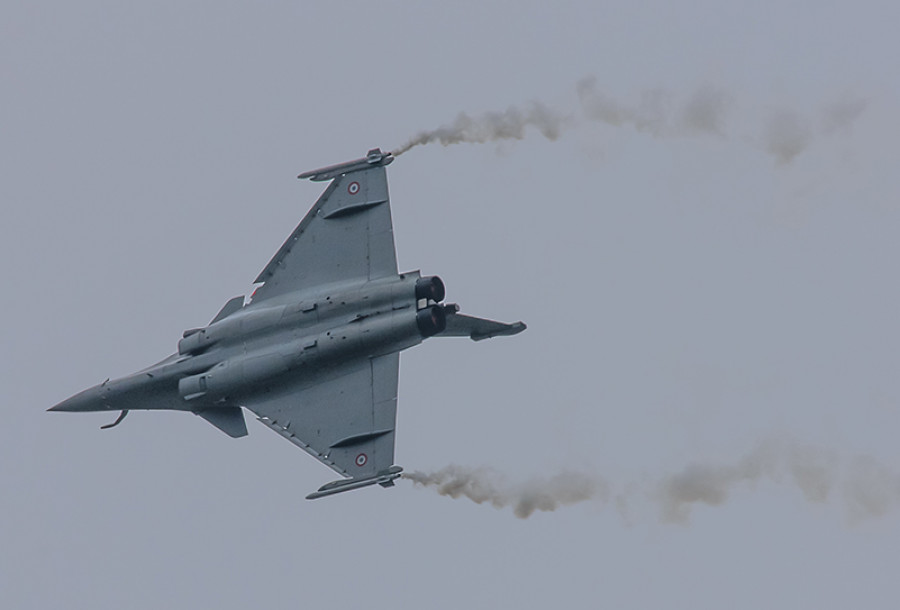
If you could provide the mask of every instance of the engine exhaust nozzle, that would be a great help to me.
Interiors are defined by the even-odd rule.
[[[446,329],[446,314],[443,307],[436,305],[419,310],[416,315],[416,320],[417,326],[422,336],[426,338],[430,337],[442,332]]]
[[[417,300],[423,299],[427,299],[436,303],[442,301],[445,297],[445,287],[443,281],[437,276],[431,276],[418,279],[415,286],[415,296]]]

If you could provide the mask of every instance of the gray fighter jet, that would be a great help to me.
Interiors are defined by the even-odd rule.
[[[208,326],[184,331],[176,353],[152,366],[131,375],[94,386],[48,409],[67,412],[122,411],[109,428],[119,424],[130,410],[177,410],[195,413],[233,438],[247,435],[242,406],[255,414],[260,421],[346,478],[325,485],[307,497],[313,499],[374,484],[390,487],[403,469],[393,464],[398,380],[399,352],[434,336],[467,336],[474,340],[519,333],[526,328],[522,322],[507,324],[458,314],[458,305],[444,304],[445,288],[438,276],[422,277],[418,271],[398,273],[385,168],[394,158],[376,148],[364,158],[301,174],[298,178],[332,182],[254,282],[260,284],[248,301],[243,295],[229,300]]]

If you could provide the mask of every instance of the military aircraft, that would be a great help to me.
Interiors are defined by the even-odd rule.
[[[399,352],[434,336],[467,336],[474,340],[519,333],[527,327],[521,322],[509,324],[463,315],[456,304],[442,304],[446,289],[438,276],[422,277],[418,271],[398,273],[385,168],[395,157],[373,148],[364,158],[303,173],[298,178],[332,182],[253,283],[260,284],[249,299],[239,296],[230,299],[206,327],[186,330],[177,345],[177,352],[158,363],[126,377],[106,381],[66,399],[48,410],[68,412],[121,411],[116,421],[101,428],[117,426],[131,410],[173,410],[193,412],[233,438],[248,435],[242,407],[254,413],[259,421],[346,478],[324,485],[306,498],[313,499],[376,484],[390,488],[403,469],[393,464],[399,365]]]

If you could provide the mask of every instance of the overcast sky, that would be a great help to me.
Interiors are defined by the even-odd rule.
[[[752,2],[411,3],[65,2],[4,3],[0,10],[0,264],[7,292],[0,308],[0,604],[5,608],[277,608],[350,606],[428,608],[897,608],[900,552],[900,388],[898,384],[900,215],[898,157],[900,94],[900,9],[892,2]],[[303,497],[335,474],[249,418],[250,436],[234,441],[192,414],[135,412],[115,430],[100,431],[109,414],[47,414],[45,409],[83,388],[139,369],[173,352],[183,329],[204,325],[230,297],[244,293],[324,187],[295,179],[299,172],[358,157],[374,146],[395,149],[423,130],[487,140],[498,123],[517,140],[414,147],[387,169],[400,267],[443,277],[449,299],[471,314],[529,324],[525,334],[489,341],[433,340],[402,355],[396,463],[429,473],[451,465],[487,469],[509,497],[538,478],[573,472],[607,490],[586,501],[522,519],[506,509],[443,496],[405,481],[310,502]]]

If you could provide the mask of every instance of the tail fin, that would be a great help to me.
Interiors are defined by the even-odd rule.
[[[509,324],[486,319],[459,314],[459,306],[454,304],[444,305],[446,316],[446,329],[437,336],[466,336],[475,341],[501,336],[514,335],[523,331],[528,327],[521,321]]]

